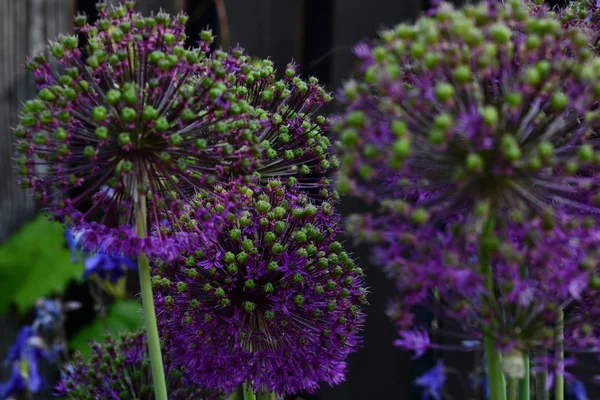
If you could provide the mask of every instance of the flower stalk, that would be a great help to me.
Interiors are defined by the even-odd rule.
[[[555,373],[555,400],[564,400],[565,391],[564,382],[564,371],[562,370],[564,367],[564,312],[561,307],[557,312],[556,337],[556,358],[557,370]]]
[[[160,341],[152,292],[149,258],[142,252],[138,258],[138,268],[144,317],[147,334],[147,343],[149,351],[155,397],[158,400],[167,400],[166,382],[162,360]],[[141,195],[136,210],[137,233],[139,238],[145,238],[147,235],[146,219],[147,221],[146,200],[145,195]]]
[[[505,380],[502,372],[501,361],[501,352],[496,348],[493,336],[494,323],[493,323],[485,330],[484,347],[486,358],[490,400],[507,400]],[[494,286],[492,270],[489,258],[489,247],[493,239],[494,218],[490,216],[484,225],[480,240],[480,262],[481,268],[486,280],[485,283],[488,294],[488,298],[490,310],[493,308],[494,301]]]
[[[515,378],[510,378],[508,384],[508,400],[517,400],[517,398],[519,391],[519,381]]]
[[[519,400],[530,400],[530,362],[529,355],[525,353],[523,356],[523,360],[525,372],[525,376],[520,380],[519,385]]]
[[[257,400],[256,394],[254,392],[251,385],[246,382],[244,382],[243,385],[243,399],[246,400]]]

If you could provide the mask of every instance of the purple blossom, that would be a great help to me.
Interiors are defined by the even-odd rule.
[[[49,46],[52,63],[43,55],[35,56],[27,65],[37,84],[38,98],[26,102],[15,135],[18,139],[18,170],[23,187],[34,192],[36,198],[60,221],[66,222],[77,234],[83,231],[82,246],[87,250],[134,257],[143,251],[151,258],[167,258],[175,255],[178,242],[175,238],[165,242],[158,231],[146,238],[138,238],[135,218],[143,204],[147,203],[147,225],[152,226],[183,207],[196,192],[212,193],[215,186],[232,183],[264,184],[273,177],[285,178],[288,184],[307,189],[317,198],[329,197],[330,185],[326,175],[337,169],[339,162],[330,152],[332,144],[327,135],[328,119],[318,113],[319,108],[332,99],[314,78],[300,79],[293,63],[287,66],[281,79],[277,79],[272,61],[266,60],[257,63],[239,47],[228,53],[219,51],[209,54],[213,37],[210,31],[203,31],[197,48],[185,47],[185,15],[172,16],[162,12],[147,18],[134,11],[134,1],[124,1],[114,8],[100,1],[97,6],[99,17],[92,25],[82,14],[75,18],[75,34],[61,36]]]
[[[471,232],[469,227],[450,224],[444,232],[427,225],[411,231],[400,223],[378,227],[390,235],[378,242],[378,262],[385,264],[388,274],[395,280],[398,291],[398,299],[390,309],[390,314],[401,328],[397,346],[418,351],[419,345],[437,347],[438,343],[430,344],[420,330],[415,329],[412,315],[414,306],[423,306],[435,310],[439,317],[451,321],[451,325],[459,328],[452,333],[466,340],[481,340],[487,327],[493,323],[496,344],[503,349],[533,350],[540,348],[552,348],[553,336],[546,333],[554,331],[557,309],[562,308],[566,314],[564,347],[567,352],[588,352],[600,348],[600,329],[593,328],[593,324],[600,319],[600,309],[595,292],[599,282],[600,271],[596,262],[600,251],[600,236],[593,221],[557,223],[549,230],[540,218],[515,223],[509,219],[498,224],[493,253],[490,257],[491,272],[494,283],[494,309],[490,312],[488,304],[489,293],[484,284],[485,276],[478,261],[477,253],[479,236]],[[571,289],[575,282],[580,289],[575,297]],[[463,345],[455,350],[468,350]]]
[[[206,57],[212,38],[210,32],[203,32],[199,46],[193,50],[184,48],[186,15],[171,16],[161,12],[146,18],[134,11],[134,1],[125,1],[114,8],[98,2],[98,21],[91,25],[82,14],[75,18],[76,35],[63,35],[49,45],[49,52],[57,62],[48,62],[44,55],[37,56],[27,63],[38,87],[38,97],[25,103],[20,123],[14,134],[20,139],[18,164],[24,187],[33,190],[40,201],[60,220],[77,229],[86,228],[91,220],[99,218],[102,227],[123,242],[134,241],[138,234],[129,228],[135,224],[134,213],[142,199],[148,203],[149,221],[154,221],[163,208],[174,207],[196,190],[210,188],[224,173],[224,165],[240,160],[240,148],[231,148],[245,124],[235,98],[227,94],[230,86]],[[241,125],[225,134],[216,132],[217,121],[239,121]],[[202,84],[192,82],[192,77],[199,73],[205,78]],[[149,245],[140,250],[132,244],[132,251],[153,251]],[[230,99],[225,106],[218,104],[223,97]]]
[[[88,278],[94,274],[103,280],[108,280],[112,283],[116,283],[119,279],[125,275],[127,269],[136,270],[137,266],[133,261],[126,257],[120,256],[114,256],[101,253],[97,253],[86,258],[84,262],[84,278]]]
[[[151,388],[152,376],[147,352],[144,332],[140,331],[134,333],[122,333],[118,339],[109,338],[103,343],[90,342],[93,354],[85,359],[78,353],[71,362],[62,369],[61,379],[55,389],[55,394],[71,400],[90,399],[129,399],[150,400],[154,399],[154,394]],[[171,363],[169,358],[165,356],[164,363],[170,400],[218,400],[224,398],[217,394],[191,384]]]
[[[444,222],[461,216],[466,223],[481,223],[482,216],[491,211],[501,216],[518,211],[527,218],[538,215],[599,216],[600,210],[594,196],[600,189],[595,155],[600,149],[600,141],[588,137],[598,118],[594,88],[598,79],[591,63],[587,39],[582,31],[563,29],[553,15],[541,11],[533,17],[523,2],[488,1],[458,10],[444,2],[428,17],[421,18],[415,25],[402,24],[381,33],[381,39],[370,46],[370,53],[361,47],[362,72],[357,81],[350,81],[344,88],[345,113],[336,121],[335,129],[340,135],[344,160],[338,185],[341,192],[358,195],[381,206],[383,212],[400,216],[421,224],[429,220]]]
[[[393,345],[401,348],[407,350],[415,351],[415,355],[411,358],[415,359],[420,357],[430,348],[431,344],[430,340],[429,335],[426,331],[420,330],[400,330],[398,334],[400,338],[395,340],[393,343]]]
[[[246,381],[251,382],[255,391],[288,394],[303,390],[316,391],[321,380],[335,386],[344,379],[346,357],[360,345],[359,331],[364,319],[361,307],[366,301],[366,289],[363,284],[364,274],[336,239],[338,218],[329,200],[314,205],[304,194],[288,189],[279,181],[271,181],[264,190],[234,188],[221,192],[216,199],[199,197],[183,220],[185,229],[202,230],[204,226],[212,226],[200,241],[173,263],[166,263],[158,268],[160,279],[156,279],[159,326],[163,336],[170,341],[169,354],[177,365],[181,365],[191,381],[207,387],[229,392]]]
[[[433,399],[434,400],[442,400],[442,393],[443,387],[446,381],[446,376],[444,370],[444,364],[442,360],[438,360],[437,365],[416,379],[414,384],[423,388],[423,400]]]

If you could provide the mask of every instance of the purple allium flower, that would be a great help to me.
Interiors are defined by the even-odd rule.
[[[146,18],[133,10],[134,1],[127,1],[116,7],[109,7],[104,3],[98,3],[99,19],[93,24],[88,23],[84,15],[75,17],[76,34],[59,37],[48,49],[55,61],[49,61],[42,54],[29,61],[28,66],[37,84],[38,96],[24,105],[20,123],[15,129],[19,155],[17,162],[24,187],[34,191],[37,199],[49,209],[58,220],[66,222],[76,230],[97,230],[99,239],[111,239],[122,255],[135,256],[141,251],[148,253],[161,249],[155,237],[139,240],[134,229],[134,216],[142,201],[148,203],[148,224],[159,222],[161,211],[175,206],[200,189],[210,191],[216,182],[228,181],[233,172],[241,170],[253,143],[253,132],[247,128],[247,121],[255,114],[251,106],[237,99],[231,74],[236,72],[207,56],[212,38],[211,32],[202,32],[199,48],[185,49],[187,16],[181,15],[173,17],[162,12]]]
[[[11,365],[11,375],[8,381],[4,384],[0,385],[0,398],[4,399],[21,393],[26,390],[32,393],[37,393],[42,389],[44,381],[39,371],[39,364],[42,359],[51,361],[52,356],[47,350],[44,342],[41,337],[37,335],[32,326],[23,326],[19,332],[16,341],[11,347],[5,360],[5,365]]]
[[[315,391],[320,381],[338,385],[345,377],[345,358],[356,349],[360,341],[358,334],[364,318],[361,308],[366,301],[363,273],[336,239],[338,218],[328,200],[314,205],[304,194],[288,189],[278,181],[271,181],[264,189],[252,191],[246,187],[225,191],[216,199],[198,199],[179,221],[183,229],[193,230],[206,229],[205,235],[175,263],[167,263],[159,267],[159,276],[154,280],[157,286],[159,325],[163,335],[170,340],[169,353],[177,364],[182,366],[190,380],[206,387],[229,391],[246,382],[257,392],[293,393],[302,390]]]
[[[311,191],[313,196],[321,199],[329,197],[329,183],[326,176],[338,169],[339,163],[337,157],[331,154],[332,144],[327,134],[329,127],[329,119],[319,113],[319,109],[331,100],[331,96],[318,83],[317,78],[311,77],[306,81],[299,77],[296,64],[288,63],[281,79],[277,79],[273,62],[267,59],[255,61],[241,49],[237,48],[230,53],[216,52],[213,62],[235,71],[236,92],[242,104],[248,104],[255,109],[255,118],[248,123],[248,128],[254,132],[253,143],[249,156],[241,161],[243,169],[247,174],[253,174],[263,185],[273,178],[284,180],[288,185]],[[253,182],[246,180],[246,185]]]
[[[398,299],[390,309],[390,315],[401,329],[397,345],[421,353],[428,347],[472,352],[474,346],[466,345],[464,341],[483,340],[490,326],[494,326],[494,342],[505,355],[505,368],[517,371],[522,357],[509,358],[510,353],[531,352],[553,348],[556,343],[556,314],[559,309],[564,310],[564,338],[561,342],[567,355],[583,352],[600,352],[600,306],[597,290],[600,286],[600,272],[597,261],[600,254],[600,235],[594,220],[571,220],[550,225],[541,217],[530,219],[520,219],[515,216],[498,222],[498,236],[484,245],[488,253],[494,287],[493,295],[488,291],[485,284],[487,274],[478,261],[479,235],[469,226],[450,225],[443,231],[427,224],[418,229],[397,223],[377,228],[386,233],[375,245],[377,249],[374,261],[385,266],[387,273],[396,280]],[[453,338],[463,340],[463,344],[454,346],[440,344],[415,327],[413,309],[416,305],[427,307],[445,322],[445,328],[440,331],[437,322],[428,327],[436,337],[451,332]]]
[[[435,366],[424,374],[417,378],[414,382],[415,385],[423,388],[423,400],[433,399],[434,400],[441,400],[443,387],[446,381],[446,375],[444,371],[444,364],[442,360],[438,360]]]
[[[134,270],[138,268],[135,263],[127,257],[110,255],[101,253],[97,253],[85,258],[84,265],[85,269],[83,275],[85,279],[93,275],[97,276],[103,280],[108,280],[112,283],[116,283],[119,279],[125,275],[128,268]]]
[[[91,342],[92,354],[85,360],[80,354],[76,354],[72,362],[63,368],[61,380],[55,388],[56,395],[75,400],[116,399],[125,399],[148,400],[154,399],[151,370],[147,352],[145,334],[142,330],[134,333],[122,333],[118,339],[107,337],[104,343]],[[165,357],[164,361],[169,397],[174,400],[213,400],[222,399],[220,395],[191,384],[176,367],[172,365],[169,358]]]
[[[336,124],[344,152],[341,163],[340,191],[365,195],[369,200],[390,201],[392,211],[422,222],[432,215],[437,221],[458,215],[470,215],[482,204],[499,213],[515,210],[534,215],[561,211],[571,214],[599,215],[597,196],[600,187],[596,168],[600,143],[591,130],[597,119],[597,61],[593,60],[587,37],[583,31],[563,28],[555,18],[542,15],[533,17],[521,0],[489,1],[457,10],[443,3],[431,17],[423,17],[414,25],[403,24],[382,33],[380,41],[372,46],[370,55],[363,58],[364,73],[344,87],[344,95],[347,111]]]

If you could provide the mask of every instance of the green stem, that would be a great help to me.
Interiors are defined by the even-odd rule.
[[[559,308],[557,312],[556,337],[556,352],[557,370],[555,373],[555,400],[564,400],[565,389],[564,384],[564,375],[562,370],[564,361],[564,314],[563,310]]]
[[[517,400],[519,381],[515,378],[510,378],[508,384],[508,400]]]
[[[158,332],[155,310],[153,299],[151,280],[150,265],[148,258],[144,253],[140,253],[138,260],[138,267],[140,283],[142,303],[147,335],[147,343],[149,351],[155,397],[156,400],[168,400],[164,370],[162,360],[160,340]],[[141,196],[136,212],[137,234],[139,238],[145,238],[147,234],[146,219],[146,200],[145,196]]]
[[[501,354],[494,341],[493,322],[485,329],[484,336],[484,348],[486,356],[487,372],[489,392],[489,400],[506,400],[507,398],[505,381],[501,365]],[[492,310],[495,302],[494,289],[494,285],[492,269],[489,259],[488,245],[493,241],[493,233],[494,221],[493,217],[489,217],[484,226],[480,240],[479,258],[480,266],[485,277],[485,285],[489,295],[489,301],[490,313]]]
[[[247,382],[244,382],[243,385],[243,399],[246,400],[257,400],[256,396],[253,390],[251,385],[247,384]]]
[[[523,360],[525,371],[525,376],[520,380],[519,385],[519,400],[530,400],[530,361],[528,353],[523,353]]]

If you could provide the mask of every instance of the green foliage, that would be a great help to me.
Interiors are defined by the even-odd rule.
[[[122,300],[114,303],[108,307],[106,319],[106,324],[113,337],[122,331],[134,331],[143,325],[143,319],[141,313],[141,304],[133,300]],[[84,356],[88,356],[90,353],[89,341],[103,341],[105,336],[105,326],[99,316],[92,323],[80,329],[72,338],[68,343],[70,350],[79,350]]]
[[[38,298],[62,293],[70,281],[81,277],[83,270],[82,264],[73,264],[63,234],[63,227],[60,223],[48,221],[44,215],[39,215],[0,246],[0,313],[4,313],[10,304],[15,304],[19,312],[23,312],[33,305]]]

